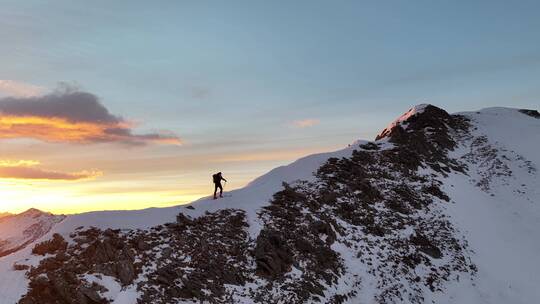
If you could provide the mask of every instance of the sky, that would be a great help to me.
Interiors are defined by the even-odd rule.
[[[539,109],[540,101],[540,1],[152,1],[0,0],[0,211],[19,212],[32,207],[57,213],[74,213],[94,210],[134,209],[182,204],[212,193],[211,175],[220,170],[228,181],[226,190],[240,187],[269,170],[309,154],[339,149],[359,139],[372,139],[385,125],[417,103],[432,103],[452,113],[495,106]]]

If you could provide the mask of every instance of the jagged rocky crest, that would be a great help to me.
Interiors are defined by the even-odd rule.
[[[82,228],[71,235],[69,244],[59,235],[34,247],[33,254],[46,255],[39,265],[26,270],[31,288],[18,303],[111,303],[104,295],[106,288],[90,278],[104,276],[114,277],[124,286],[135,285],[140,295],[138,303],[176,303],[181,300],[211,303],[237,303],[247,299],[256,303],[306,303],[311,302],[342,303],[356,295],[368,279],[358,274],[364,273],[376,282],[374,298],[378,303],[423,303],[425,292],[443,292],[445,283],[476,274],[476,270],[466,241],[441,210],[443,206],[452,202],[441,188],[441,178],[451,173],[468,174],[467,162],[490,157],[471,149],[471,155],[457,159],[449,156],[462,140],[483,144],[470,134],[471,124],[465,116],[451,114],[430,104],[416,109],[383,131],[375,141],[359,145],[349,158],[329,158],[316,172],[314,180],[286,184],[258,214],[262,226],[257,238],[250,237],[244,210],[226,209],[192,218],[180,213],[175,222],[145,230],[105,230]]]

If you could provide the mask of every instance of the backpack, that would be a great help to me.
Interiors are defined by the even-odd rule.
[[[219,173],[215,174],[211,177],[213,177],[213,182],[215,183],[219,183],[221,181],[221,177]]]

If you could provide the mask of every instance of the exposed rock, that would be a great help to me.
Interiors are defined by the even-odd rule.
[[[151,249],[151,246],[144,237],[141,237],[135,240],[137,245],[138,250],[141,251],[145,251]]]
[[[51,240],[40,243],[33,249],[33,254],[40,255],[57,253],[56,255],[43,259],[38,266],[30,269],[27,275],[30,280],[30,291],[18,302],[29,304],[38,303],[42,304],[73,303],[93,304],[110,303],[99,294],[106,289],[97,283],[90,284],[80,277],[87,273],[99,273],[117,278],[122,285],[128,285],[132,283],[140,272],[140,266],[134,261],[134,253],[138,249],[129,245],[135,242],[130,242],[127,236],[121,234],[120,230],[109,230],[102,231],[96,228],[91,228],[86,230],[77,230],[74,235],[75,243],[69,246],[62,236],[55,234]]]
[[[16,271],[22,271],[27,270],[31,267],[30,266],[22,264],[14,263],[13,265],[13,269]]]
[[[54,234],[52,239],[38,244],[32,249],[32,254],[39,255],[43,255],[56,253],[58,251],[65,251],[67,247],[67,243],[62,236],[58,234]]]
[[[85,286],[81,286],[78,291],[84,297],[87,303],[108,303],[108,301],[102,298],[95,289],[92,289]]]
[[[464,172],[463,164],[460,164],[447,156],[447,151],[455,149],[456,143],[451,133],[454,132],[466,132],[470,125],[468,121],[462,116],[449,114],[445,111],[437,107],[428,104],[421,112],[409,117],[405,120],[377,136],[376,141],[388,137],[390,142],[400,145],[402,149],[406,149],[408,152],[402,151],[401,156],[408,161],[401,163],[408,163],[408,168],[415,170],[424,162],[436,171],[443,173],[452,170]]]
[[[213,213],[209,213],[196,219],[192,219],[180,213],[177,217],[176,223],[167,225],[167,229],[154,229],[147,236],[155,245],[151,252],[145,252],[142,258],[147,264],[156,263],[158,269],[146,275],[150,281],[139,284],[139,289],[143,294],[138,303],[176,303],[175,299],[190,299],[203,302],[216,302],[225,301],[232,296],[226,289],[225,285],[243,285],[247,282],[251,266],[248,262],[249,256],[249,240],[246,229],[245,215],[243,211],[226,209]]]
[[[440,249],[436,246],[425,236],[417,232],[417,234],[411,237],[410,241],[413,244],[422,252],[434,258],[438,259],[442,257],[442,253]]]
[[[104,288],[95,284],[87,286],[71,273],[60,273],[52,274],[42,275],[37,277],[30,282],[30,291],[18,302],[21,304],[105,304],[110,302],[103,298],[98,294],[98,290]]]
[[[540,112],[536,111],[538,110],[524,109],[520,109],[519,112],[537,119],[540,119]]]
[[[121,260],[116,263],[116,275],[115,275],[120,281],[123,285],[127,285],[133,282],[133,281],[136,277],[136,271],[133,264],[133,260],[129,260],[125,259],[127,260]]]
[[[272,278],[279,276],[286,272],[290,271],[293,260],[292,257],[292,253],[279,233],[275,231],[262,230],[257,239],[254,253],[256,261],[258,273],[264,276]]]

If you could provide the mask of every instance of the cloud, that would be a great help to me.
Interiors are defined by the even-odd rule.
[[[306,128],[314,126],[319,124],[320,122],[320,120],[316,119],[304,119],[302,120],[293,121],[292,124],[292,125],[297,128]]]
[[[21,160],[15,161],[4,161],[0,160],[0,178],[7,179],[20,179],[43,180],[58,180],[71,181],[87,179],[91,179],[102,175],[102,173],[98,171],[86,171],[70,173],[51,171],[34,167],[40,164],[38,161]]]
[[[138,134],[133,134],[133,124],[119,116],[113,115],[100,102],[97,96],[93,94],[76,90],[66,90],[41,96],[21,97],[6,97],[0,99],[0,139],[25,138],[32,138],[48,142],[87,143],[116,142],[139,145],[151,143],[180,144],[180,139],[175,135],[169,132]]]
[[[0,80],[0,93],[11,96],[23,97],[27,97],[36,96],[42,94],[45,90],[45,88],[12,80]]]
[[[191,86],[189,87],[188,88],[189,94],[192,98],[197,99],[207,99],[211,94],[211,93],[210,89],[205,87],[199,86]]]
[[[36,168],[26,167],[0,167],[0,178],[17,179],[49,180],[64,180],[69,181],[85,179],[90,179],[99,176],[100,174],[93,172],[86,172],[86,171],[74,173],[66,173],[53,171],[49,171]]]

